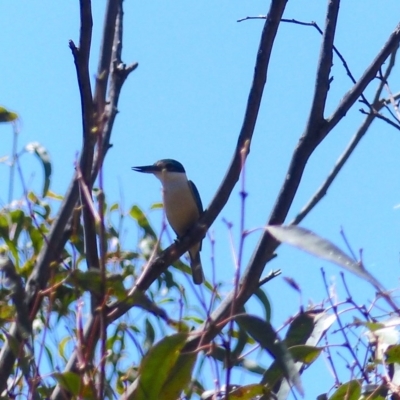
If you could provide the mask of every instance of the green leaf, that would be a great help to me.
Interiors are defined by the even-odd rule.
[[[304,394],[299,374],[296,368],[292,357],[283,342],[280,341],[276,333],[269,322],[264,321],[257,317],[251,315],[244,314],[236,316],[235,321],[243,328],[265,349],[272,355],[282,369],[285,376],[296,388],[300,394]]]
[[[77,296],[79,295],[79,291],[74,287],[70,287],[66,285],[58,286],[55,292],[55,298],[58,300],[54,302],[53,306],[52,311],[56,313],[58,322],[63,317],[72,314],[72,311],[70,307],[71,303],[76,300]],[[66,277],[61,272],[56,275],[61,278]]]
[[[170,372],[165,384],[162,389],[162,392],[159,398],[161,400],[166,400],[175,399],[179,398],[180,393],[186,388],[189,383],[191,379],[192,370],[196,360],[196,352],[191,354],[181,354],[173,367]]]
[[[80,375],[73,372],[65,372],[63,373],[53,373],[52,375],[62,388],[66,390],[72,394],[72,395],[79,396],[79,398],[83,398],[86,400],[93,400],[97,399],[97,395],[93,391],[91,384],[86,385],[84,384],[83,375]]]
[[[163,399],[163,387],[168,384],[168,379],[173,368],[177,362],[181,350],[187,338],[187,334],[179,333],[164,338],[150,349],[143,359],[139,368],[139,378],[135,381],[136,385],[131,397],[131,399],[138,400],[159,399]]]
[[[266,321],[270,322],[271,318],[271,305],[269,300],[265,292],[260,288],[258,288],[254,293],[254,294],[259,300],[263,306],[265,311],[265,317]]]
[[[263,373],[263,377],[261,381],[262,384],[266,385],[276,391],[279,399],[282,390],[286,389],[286,380],[282,381],[284,375],[282,369],[275,360],[268,369]],[[308,364],[312,364],[319,355],[323,349],[311,346],[302,345],[290,347],[289,351],[294,361],[303,363]],[[300,369],[299,364],[295,364],[296,370]],[[282,398],[286,398],[284,394]]]
[[[123,285],[124,278],[122,275],[118,274],[108,274],[107,273],[105,282],[106,290],[109,294],[115,296],[118,300],[122,300],[126,299],[127,294],[125,288],[124,283]]]
[[[335,245],[329,241],[304,228],[292,225],[285,226],[268,226],[267,229],[270,234],[277,240],[298,248],[315,256],[336,264],[342,267],[369,282],[379,290],[384,291],[383,287],[364,267],[361,263],[356,261],[351,258]]]
[[[248,343],[249,336],[247,334],[245,330],[240,327],[239,328],[238,334],[233,337],[237,337],[236,347],[232,350],[231,356],[234,362],[239,357],[242,352],[244,348]]]
[[[4,322],[8,322],[12,321],[15,317],[15,308],[12,306],[7,304],[2,301],[0,303],[0,325],[3,325]]]
[[[303,363],[310,364],[316,360],[320,354],[322,352],[323,348],[305,345],[297,345],[292,347],[291,348],[290,346],[289,351],[295,361],[297,362],[299,361]]]
[[[285,338],[285,343],[287,347],[291,347],[296,345],[305,344],[311,335],[313,331],[314,327],[314,318],[307,313],[300,313],[291,323]]]
[[[9,220],[5,214],[0,214],[0,237],[1,237],[7,241],[8,239],[9,241]]]
[[[246,314],[242,314],[237,316],[236,316],[235,320],[241,328],[245,329],[254,339],[257,342],[265,349],[275,358],[279,352],[279,349],[275,346],[278,339],[277,335],[271,324],[255,316]]]
[[[59,383],[62,388],[67,390],[69,392],[74,395],[78,395],[80,391],[81,381],[82,377],[80,375],[73,372],[65,372],[63,373],[53,373],[53,376],[55,380]]]
[[[160,308],[156,303],[149,299],[145,293],[138,291],[132,296],[126,297],[124,299],[125,303],[133,306],[134,305],[152,313],[153,314],[160,317],[165,320],[169,320],[169,319],[164,309]]]
[[[1,106],[0,107],[0,123],[3,122],[10,122],[14,121],[18,119],[18,115],[14,112],[12,112]]]
[[[335,314],[330,314],[318,309],[314,309],[297,315],[291,324],[287,333],[285,341],[286,345],[291,346],[289,350],[293,357],[297,361],[296,367],[300,374],[304,371],[305,366],[304,364],[313,362],[315,358],[319,355],[319,352],[314,352],[315,347],[332,324],[336,319]],[[279,375],[277,365],[272,365],[266,372],[263,377],[264,383],[268,383],[272,385],[274,391],[279,399],[286,399],[291,390],[291,386],[286,379]],[[310,353],[305,349],[306,354],[302,353],[303,350],[296,350],[297,347],[304,348],[311,348]],[[311,324],[314,327],[310,333]],[[300,354],[296,354],[296,351],[300,351]],[[305,347],[301,346],[306,343]]]
[[[275,391],[279,391],[278,390],[281,384],[280,382],[284,378],[282,369],[275,360],[266,371],[265,371],[261,380],[261,383],[271,388]],[[278,385],[279,382],[279,387]]]
[[[138,206],[134,205],[130,210],[129,214],[133,219],[137,221],[138,225],[145,231],[146,235],[150,235],[153,239],[157,239],[157,237],[149,222],[147,218],[143,212]]]
[[[58,346],[59,353],[61,357],[65,360],[69,359],[68,358],[66,352],[66,346],[74,339],[70,336],[66,336],[65,338],[61,340]]]
[[[28,229],[28,231],[32,242],[32,246],[36,255],[39,254],[40,251],[42,247],[44,239],[44,233],[40,231],[32,226]]]
[[[50,162],[50,157],[47,151],[42,145],[37,142],[32,142],[27,144],[25,148],[27,152],[34,153],[38,157],[41,162],[43,166],[44,172],[44,183],[43,187],[42,196],[45,197],[48,191],[50,184],[50,179],[52,171],[51,160]]]
[[[392,363],[396,363],[400,364],[400,345],[392,345],[387,349],[386,354],[387,357],[386,362],[390,364]]]
[[[363,326],[367,328],[372,332],[373,332],[377,331],[386,327],[387,326],[383,323],[379,322],[375,322],[363,321],[356,317],[354,317],[353,320],[353,325],[357,327],[359,326]]]
[[[257,397],[257,396],[261,396],[265,394],[268,394],[268,392],[264,386],[260,384],[249,384],[251,385],[242,386],[235,389],[229,392],[229,399],[232,400],[251,400]]]
[[[150,349],[153,344],[155,339],[155,332],[153,327],[148,318],[146,318],[145,323],[145,341],[144,345],[146,349]]]
[[[361,381],[357,380],[352,380],[340,386],[333,394],[329,399],[330,400],[344,400],[342,399],[351,400],[359,400],[359,399],[361,392]]]
[[[119,210],[119,204],[117,203],[115,203],[111,205],[109,211],[111,212],[115,210]]]
[[[101,278],[100,271],[96,269],[91,269],[87,271],[75,270],[71,272],[66,281],[67,282],[77,289],[80,289],[84,291],[89,291],[92,293],[100,294],[101,290]]]
[[[47,190],[46,197],[56,200],[62,201],[64,198],[64,196],[58,194],[50,190]]]
[[[13,232],[12,236],[12,240],[14,244],[18,247],[18,241],[20,234],[23,230],[25,230],[29,232],[33,227],[32,226],[32,218],[25,215],[25,213],[21,210],[14,210],[9,213],[9,215],[12,223],[11,232]]]

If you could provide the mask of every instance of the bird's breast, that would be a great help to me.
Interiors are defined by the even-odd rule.
[[[165,212],[169,223],[177,235],[180,236],[184,235],[199,218],[199,211],[189,186],[188,182],[184,182],[184,184],[176,185],[171,185],[171,187],[163,188],[163,199]]]

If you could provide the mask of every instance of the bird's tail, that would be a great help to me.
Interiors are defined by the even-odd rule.
[[[192,274],[193,282],[198,285],[204,282],[204,275],[201,262],[200,253],[198,249],[195,250],[197,251],[189,251],[189,252],[191,263]]]

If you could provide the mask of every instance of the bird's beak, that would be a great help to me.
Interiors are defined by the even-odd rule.
[[[153,173],[153,174],[161,171],[160,167],[155,165],[151,165],[147,166],[142,166],[132,167],[132,170],[143,173]]]

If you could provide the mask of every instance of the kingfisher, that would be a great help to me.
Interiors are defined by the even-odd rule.
[[[154,174],[161,182],[162,186],[163,202],[165,214],[170,225],[179,238],[183,236],[197,221],[203,212],[203,208],[199,193],[193,182],[188,179],[183,165],[177,161],[172,159],[162,159],[152,165],[146,166],[131,167],[134,171]],[[192,277],[195,284],[201,284],[204,280],[204,276],[201,262],[200,253],[202,245],[201,241],[194,245],[188,250],[190,257],[190,261],[192,272]]]

